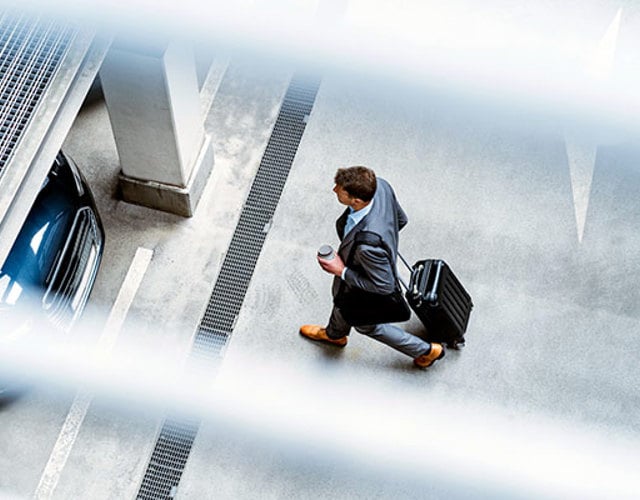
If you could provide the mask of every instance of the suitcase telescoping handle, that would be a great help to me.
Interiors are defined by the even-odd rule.
[[[408,287],[404,280],[399,276],[397,276],[397,280],[401,283],[404,289],[408,291]]]
[[[406,267],[411,271],[412,269],[408,262],[406,260],[398,250],[398,255]]]
[[[398,255],[404,264],[409,270],[411,273],[413,269],[399,251]],[[412,295],[417,296],[419,295],[418,291],[418,287],[417,280],[416,280],[413,285]],[[409,292],[409,286],[398,275],[398,279],[407,292],[408,290]],[[421,272],[424,266],[420,264],[419,272]]]
[[[408,286],[398,275],[398,279],[406,291],[411,294],[416,302],[417,307],[421,307],[422,301],[420,290],[426,290],[426,285],[427,273],[424,272],[424,264],[419,264],[415,269],[409,265],[409,264],[399,251],[398,256],[402,262],[409,270],[411,277]],[[427,295],[435,301],[435,290],[433,290]],[[410,290],[409,285],[412,284],[414,285]],[[437,273],[440,274],[440,268],[438,268]],[[438,279],[436,276],[436,284]]]
[[[396,272],[398,281],[400,282],[406,291],[410,290],[408,286],[405,282]],[[411,270],[410,266],[409,265],[402,255],[401,255],[399,251],[398,250],[397,254],[405,265],[406,266]]]
[[[421,295],[422,290],[423,298],[428,300],[432,303],[436,303],[438,299],[437,284],[440,283],[440,276],[443,271],[444,261],[433,261],[435,264],[435,275],[431,281],[431,287],[429,291],[427,288],[431,266],[429,264],[427,268],[429,271],[425,272],[425,265],[422,263],[415,267],[415,269],[411,267],[404,257],[398,251],[398,255],[404,264],[411,272],[411,278],[410,285],[413,285],[411,291],[404,281],[399,276],[398,278],[404,287],[406,291],[411,293],[416,301]]]

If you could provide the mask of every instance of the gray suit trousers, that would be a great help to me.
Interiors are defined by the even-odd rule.
[[[417,357],[430,351],[430,343],[412,334],[393,324],[389,324],[370,325],[353,327],[360,333],[368,336],[393,348],[413,358]],[[327,329],[327,335],[332,338],[340,338],[349,334],[351,327],[343,318],[339,310],[334,307],[331,314]]]

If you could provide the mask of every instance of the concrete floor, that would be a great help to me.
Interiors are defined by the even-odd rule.
[[[266,404],[248,419],[258,426],[203,421],[177,492],[177,498],[496,498],[581,497],[583,483],[568,492],[558,477],[536,477],[552,458],[543,452],[527,459],[514,444],[513,467],[500,476],[491,466],[505,465],[497,449],[478,452],[464,440],[488,420],[498,422],[495,436],[563,450],[563,442],[554,442],[558,428],[586,440],[610,437],[622,446],[637,444],[640,422],[638,349],[632,340],[639,330],[640,208],[640,143],[637,135],[563,114],[426,87],[417,88],[345,74],[326,74],[221,366],[224,376],[247,374],[244,396]],[[205,124],[214,139],[215,167],[194,217],[188,220],[124,203],[116,199],[118,160],[104,103],[98,101],[81,111],[64,146],[90,180],[108,234],[104,261],[86,313],[85,326],[95,333],[105,321],[138,246],[155,252],[118,339],[184,356],[188,349],[265,147],[292,69],[278,62],[233,59],[224,76]],[[409,358],[354,332],[346,349],[339,351],[303,340],[296,334],[301,323],[325,323],[331,306],[330,278],[317,267],[314,250],[323,243],[338,244],[333,222],[342,210],[330,188],[337,166],[366,164],[391,183],[411,222],[401,234],[400,249],[410,261],[433,256],[448,260],[475,301],[464,351],[451,353],[427,372],[414,369]],[[136,407],[124,409],[101,397],[92,402],[52,498],[135,498],[163,413]],[[34,390],[0,412],[0,493],[32,497],[75,393],[70,391],[48,392]],[[599,140],[583,237],[577,225],[566,141],[574,135],[607,137]],[[413,430],[409,442],[424,451],[411,455],[406,446],[383,446],[386,433],[402,424]],[[384,418],[413,405],[417,412],[397,421]],[[570,464],[559,462],[557,475],[573,478]],[[424,333],[415,317],[406,328],[418,335]],[[459,468],[445,467],[456,453],[460,451]],[[601,483],[592,496],[609,496]],[[518,477],[523,468],[530,469],[534,478]],[[578,473],[576,481],[590,482]]]

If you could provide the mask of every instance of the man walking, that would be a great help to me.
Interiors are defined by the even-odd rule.
[[[334,259],[326,260],[318,257],[318,262],[325,271],[335,276],[332,289],[334,300],[338,293],[347,293],[351,290],[358,289],[378,294],[391,294],[396,288],[395,260],[397,256],[398,234],[408,221],[407,216],[397,201],[393,189],[384,179],[377,178],[372,170],[362,165],[338,169],[334,179],[335,185],[333,189],[340,203],[348,207],[335,223],[341,243]],[[356,331],[381,342],[413,358],[415,366],[426,368],[445,355],[442,344],[427,342],[390,323],[355,326]],[[334,306],[327,326],[313,325],[303,325],[300,329],[300,334],[307,338],[341,347],[346,346],[351,326],[344,318],[339,308]],[[359,244],[354,248],[357,234],[364,230],[380,237],[382,245]],[[346,267],[345,261],[351,266]]]

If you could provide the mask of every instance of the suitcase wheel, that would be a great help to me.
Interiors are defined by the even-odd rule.
[[[450,349],[456,350],[460,350],[465,347],[466,342],[464,338],[465,337],[461,337],[463,338],[455,339],[447,343],[447,347]]]

